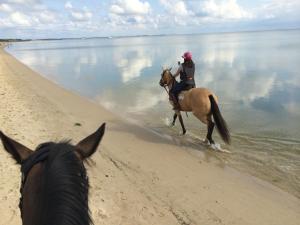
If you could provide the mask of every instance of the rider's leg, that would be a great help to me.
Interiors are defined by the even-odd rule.
[[[177,83],[176,85],[170,92],[170,98],[173,103],[173,110],[179,110],[180,108],[180,106],[178,100],[178,95],[180,91],[180,87]]]

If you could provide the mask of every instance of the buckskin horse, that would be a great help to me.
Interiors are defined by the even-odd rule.
[[[192,112],[196,118],[198,118],[202,122],[207,125],[207,133],[205,142],[209,144],[213,144],[215,143],[212,136],[215,124],[221,137],[225,143],[230,144],[230,134],[225,121],[222,116],[218,106],[218,100],[215,94],[209,90],[205,88],[193,88],[189,90],[181,92],[178,99],[178,102],[180,106],[180,110],[176,110],[174,115],[172,125],[174,125],[177,117],[178,117],[181,125],[183,134],[187,132],[186,131],[180,111],[188,112]],[[171,69],[163,69],[159,83],[162,87],[167,88],[167,93],[173,88],[177,81],[172,74]],[[212,116],[214,120],[213,123]],[[172,101],[169,102],[172,104]]]
[[[83,139],[75,146],[66,141],[57,143],[49,142],[41,144],[33,151],[9,137],[0,131],[0,137],[5,149],[21,167],[22,179],[20,192],[21,196],[19,205],[23,225],[88,225],[93,224],[88,207],[88,195],[89,183],[83,161],[89,158],[96,150],[104,134],[105,128],[105,122],[97,131]]]

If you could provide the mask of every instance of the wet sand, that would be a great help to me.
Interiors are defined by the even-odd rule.
[[[73,138],[73,144],[93,131],[105,121],[107,125],[107,129],[99,150],[93,157],[94,165],[87,166],[91,184],[90,195],[90,207],[95,224],[147,225],[154,224],[160,225],[189,224],[238,224],[245,225],[249,224],[296,225],[300,220],[300,200],[276,187],[266,182],[222,165],[218,165],[210,160],[210,150],[205,151],[202,157],[194,157],[192,153],[197,151],[186,146],[178,146],[171,140],[165,139],[142,128],[123,120],[107,111],[99,105],[66,90],[49,81],[27,67],[0,48],[0,129],[7,134],[31,148],[35,148],[37,144],[51,140],[57,141],[67,138]],[[0,225],[14,225],[21,224],[20,215],[18,207],[20,178],[19,168],[0,144]],[[78,122],[82,126],[75,126]]]

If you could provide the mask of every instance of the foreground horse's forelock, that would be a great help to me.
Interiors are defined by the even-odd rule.
[[[11,154],[18,164],[21,164],[22,177],[20,207],[23,225],[41,224],[46,225],[54,224],[59,225],[66,225],[73,224],[84,225],[93,224],[89,214],[88,203],[88,180],[83,162],[95,152],[104,134],[105,128],[104,123],[97,131],[82,140],[75,147],[68,142],[62,142],[58,143],[50,142],[39,145],[35,151],[31,151],[30,149],[10,138],[0,131],[0,137],[3,143],[5,150]]]

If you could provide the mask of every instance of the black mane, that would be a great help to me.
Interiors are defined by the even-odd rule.
[[[39,199],[40,204],[39,220],[41,225],[86,225],[93,224],[89,214],[88,203],[88,192],[89,184],[84,165],[75,154],[75,147],[66,142],[58,143],[49,142],[41,145],[37,149],[37,151],[44,149],[49,149],[49,154],[43,165],[43,174],[41,182],[41,199]]]

